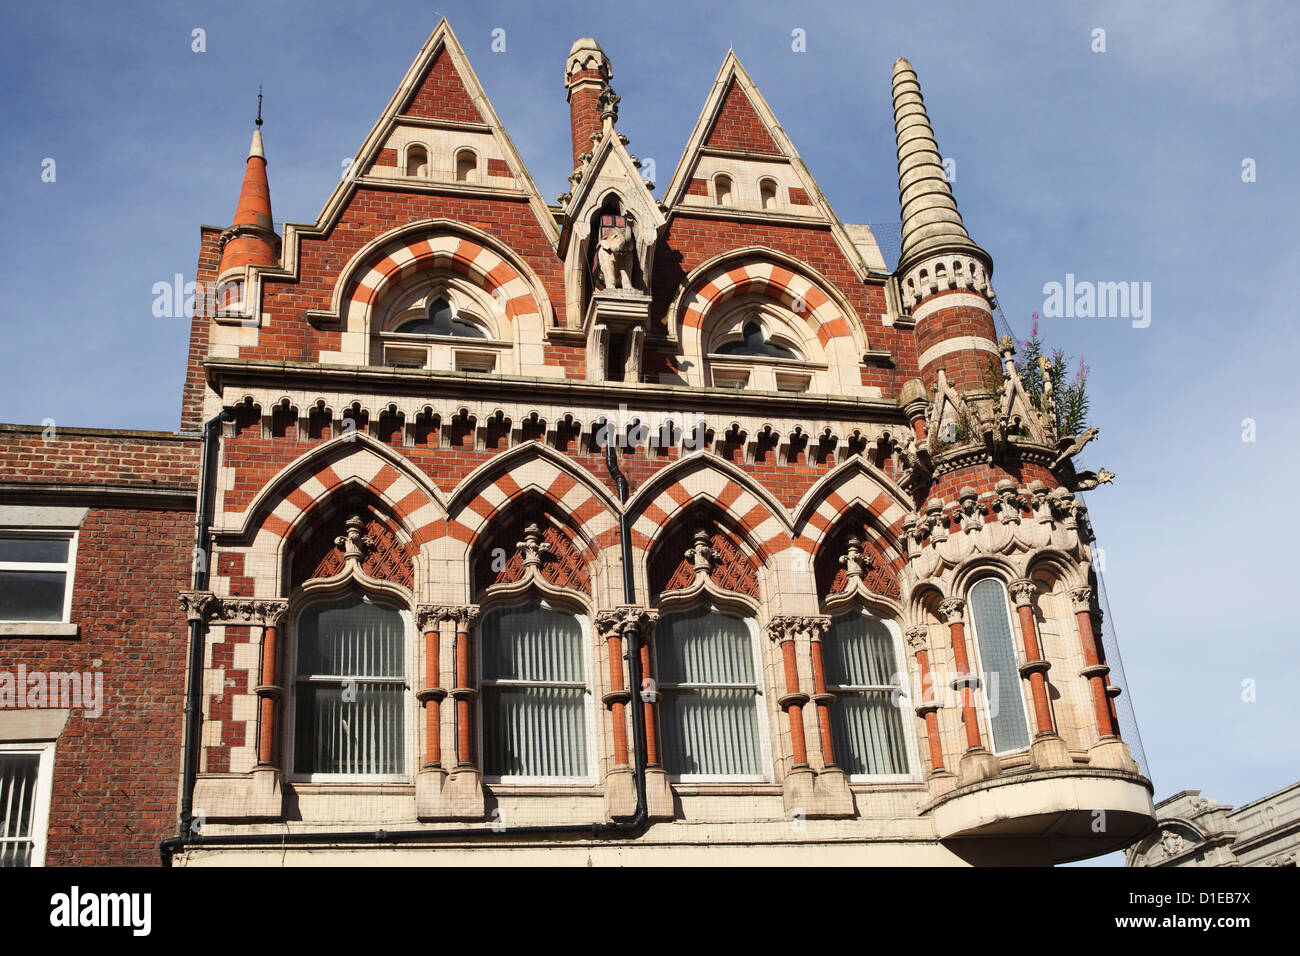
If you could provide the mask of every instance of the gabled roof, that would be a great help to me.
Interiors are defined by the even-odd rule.
[[[344,177],[326,203],[315,224],[286,224],[285,272],[296,273],[297,241],[307,235],[320,236],[336,224],[358,184],[395,188],[394,180],[367,177],[363,171],[368,170],[394,129],[405,121],[485,127],[495,138],[519,188],[507,192],[514,196],[525,195],[544,234],[553,242],[558,238],[558,225],[496,113],[445,17],[429,36],[395,93],[356,153],[351,169],[360,172]]]
[[[860,277],[866,278],[869,268],[775,116],[733,50],[729,50],[723,62],[682,156],[666,189],[662,202],[671,212],[688,201],[687,191],[702,154],[714,151],[725,154],[747,154],[758,160],[786,161],[807,195],[811,207],[830,225],[838,243]]]
[[[583,175],[565,206],[565,215],[558,250],[563,257],[570,231],[586,222],[596,205],[602,201],[607,188],[616,189],[624,201],[624,210],[633,212],[638,223],[638,239],[654,242],[665,222],[664,216],[616,130],[609,127],[594,148],[591,160],[582,167]]]

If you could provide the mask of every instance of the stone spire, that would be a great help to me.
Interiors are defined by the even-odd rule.
[[[267,165],[261,133],[261,95],[260,90],[258,114],[246,162],[245,174],[232,224],[221,235],[221,257],[218,274],[223,274],[228,270],[247,265],[276,265],[279,259],[280,241],[274,230],[266,169]]]
[[[895,115],[902,229],[902,246],[899,264],[900,273],[921,257],[938,252],[975,252],[988,261],[988,256],[970,238],[964,226],[949,184],[924,105],[915,71],[907,58],[898,58],[893,66],[893,98]]]

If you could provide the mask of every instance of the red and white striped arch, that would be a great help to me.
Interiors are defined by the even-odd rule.
[[[819,480],[806,494],[795,512],[798,535],[794,540],[795,546],[812,554],[816,552],[822,541],[833,529],[839,518],[856,505],[862,506],[871,516],[880,534],[879,543],[887,553],[906,559],[898,544],[904,519],[910,510],[903,492],[859,458],[854,458]]]
[[[278,581],[284,544],[294,530],[311,520],[311,513],[335,492],[349,485],[365,489],[375,496],[401,524],[416,548],[445,534],[445,509],[426,481],[389,450],[367,436],[354,434],[349,438],[341,437],[294,463],[269,482],[244,512],[243,518],[228,519],[229,524],[255,524],[251,552],[259,566],[257,573]]]
[[[344,316],[349,329],[368,328],[372,309],[383,297],[385,290],[411,276],[423,272],[448,272],[465,277],[480,287],[497,301],[508,322],[535,316],[540,323],[543,313],[542,306],[532,285],[502,254],[485,244],[452,232],[444,232],[438,235],[401,238],[372,256],[370,267],[351,280],[347,289]]]
[[[776,555],[790,547],[791,540],[787,525],[768,502],[735,478],[716,468],[700,467],[684,473],[663,485],[649,501],[629,503],[637,512],[632,528],[632,546],[645,554],[649,553],[655,541],[680,513],[696,502],[707,501],[734,518],[748,539],[761,562],[767,563]]]
[[[472,548],[478,539],[490,531],[493,518],[513,501],[524,494],[537,493],[553,503],[567,515],[582,539],[574,543],[583,549],[584,560],[591,560],[594,554],[606,548],[617,547],[619,531],[618,518],[610,500],[599,491],[595,481],[575,467],[566,467],[547,455],[538,454],[526,457],[496,458],[466,478],[450,500],[446,534]],[[496,470],[505,468],[493,477],[485,469]]]
[[[712,265],[706,263],[687,279],[686,289],[677,307],[678,334],[684,355],[698,358],[703,355],[705,334],[716,311],[729,301],[743,295],[760,295],[779,303],[802,319],[809,337],[814,338],[832,365],[859,362],[864,345],[854,336],[850,307],[822,280],[813,278],[791,261],[778,260],[762,249],[728,256]]]

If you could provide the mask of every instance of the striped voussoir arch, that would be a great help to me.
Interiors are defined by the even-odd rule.
[[[682,511],[697,501],[708,501],[735,519],[754,546],[760,560],[766,562],[792,544],[791,538],[782,522],[768,506],[742,485],[719,471],[702,469],[667,485],[641,510],[632,527],[633,546],[643,553],[649,553],[653,543]]]
[[[348,297],[346,318],[350,321],[364,318],[386,287],[419,272],[430,271],[450,271],[474,281],[501,303],[508,321],[531,315],[541,315],[541,309],[529,283],[497,252],[470,239],[449,233],[425,239],[405,240],[386,250],[352,286]]]
[[[580,548],[583,560],[590,562],[598,551],[618,545],[619,528],[617,516],[610,511],[596,492],[571,474],[545,458],[535,458],[499,475],[453,514],[447,517],[447,535],[465,542],[470,549],[493,528],[493,518],[514,500],[525,494],[536,493],[553,502],[560,511],[566,514],[580,537],[573,543]]]
[[[741,265],[720,265],[695,292],[684,312],[683,327],[687,329],[700,329],[708,312],[730,298],[751,293],[761,294],[778,301],[803,316],[823,347],[827,346],[831,339],[839,336],[852,337],[848,321],[833,300],[814,282],[784,266],[770,262],[754,261]],[[804,309],[796,309],[797,303],[802,303]]]
[[[312,471],[302,474],[283,491],[260,524],[254,543],[255,548],[261,545],[278,549],[279,541],[309,518],[310,514],[336,491],[347,486],[359,487],[369,491],[385,504],[410,536],[412,545],[416,548],[445,534],[444,514],[441,505],[420,485],[369,449],[359,446],[349,454],[308,466]]]
[[[840,520],[855,504],[861,506],[871,515],[874,522],[881,531],[880,543],[888,554],[893,555],[891,566],[899,573],[906,562],[906,550],[899,546],[903,521],[909,512],[865,475],[858,473],[847,480],[827,490],[808,517],[795,541],[795,546],[813,555]]]

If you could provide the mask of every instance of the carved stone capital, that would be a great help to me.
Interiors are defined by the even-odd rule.
[[[1008,591],[1014,602],[1016,607],[1029,606],[1038,587],[1032,581],[1026,578],[1021,578],[1010,582],[1007,586]]]
[[[1069,590],[1069,594],[1072,606],[1075,611],[1090,611],[1092,608],[1093,588],[1089,587],[1080,587]]]
[[[904,636],[909,649],[914,653],[919,653],[927,649],[928,643],[928,627],[924,625],[917,625],[907,629]]]
[[[621,605],[616,608],[599,611],[594,619],[598,637],[602,640],[607,640],[615,636],[620,636],[634,630],[640,635],[651,629],[658,619],[658,613],[636,605]]]
[[[821,633],[829,628],[830,618],[822,616],[777,615],[771,618],[767,625],[767,632],[770,639],[778,643],[796,640],[804,636],[814,639],[819,639]]]
[[[178,596],[179,602],[186,616],[188,622],[192,623],[203,620],[213,614],[216,597],[210,591],[181,591]]]
[[[457,607],[448,605],[422,604],[417,606],[414,617],[418,631],[422,633],[436,628],[439,622],[446,620],[454,620]]]
[[[964,620],[965,600],[957,597],[949,597],[939,604],[938,612],[948,624],[959,623]]]

